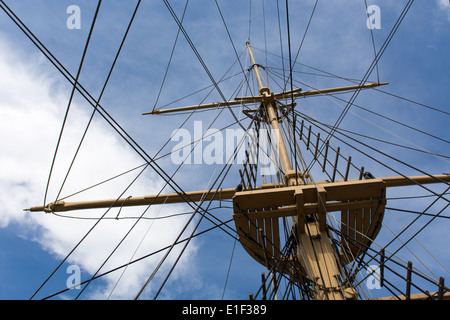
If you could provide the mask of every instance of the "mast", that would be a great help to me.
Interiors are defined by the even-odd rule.
[[[297,241],[299,245],[297,257],[303,267],[308,278],[315,282],[316,295],[314,299],[344,300],[343,292],[340,288],[338,281],[340,274],[340,267],[337,262],[337,257],[326,232],[324,219],[326,210],[323,196],[325,193],[323,188],[319,188],[321,202],[317,201],[318,210],[321,214],[320,223],[315,218],[308,222],[306,220],[306,216],[299,216],[299,212],[293,218],[294,225],[297,225]],[[256,77],[258,81],[260,95],[264,96],[263,104],[266,112],[267,120],[272,127],[278,146],[280,159],[282,164],[286,185],[289,186],[298,184],[297,176],[297,172],[293,172],[292,168],[280,128],[276,111],[274,107],[275,103],[274,97],[269,88],[264,85],[249,42],[246,43]],[[298,197],[300,204],[296,209],[302,212],[303,193],[301,192]],[[299,221],[305,219],[305,222]]]
[[[246,43],[248,49],[249,55],[253,64],[252,66],[256,76],[259,85],[259,89],[260,95],[264,97],[263,100],[264,109],[265,109],[267,117],[267,121],[271,126],[275,134],[275,138],[277,143],[279,154],[285,178],[288,178],[288,173],[292,172],[292,166],[290,162],[285,143],[281,134],[280,128],[277,115],[274,107],[275,101],[273,93],[271,93],[270,89],[263,84],[258,65],[256,62],[249,42]],[[289,181],[290,180],[286,179],[287,185],[289,185]]]
[[[238,97],[233,101],[228,101],[195,106],[153,111],[144,114],[157,114],[202,109],[211,109],[246,103],[261,103],[265,114],[265,121],[269,123],[275,135],[284,181],[280,183],[265,184],[251,188],[239,190],[232,188],[204,191],[193,191],[182,194],[176,193],[93,201],[70,202],[58,201],[42,206],[33,207],[25,210],[32,212],[60,212],[89,209],[136,206],[232,199],[233,203],[233,217],[240,242],[251,257],[269,269],[272,274],[276,272],[283,273],[299,284],[313,288],[312,299],[327,300],[357,299],[357,292],[343,271],[343,266],[364,254],[379,232],[383,218],[386,201],[386,188],[418,184],[450,182],[450,175],[423,176],[415,177],[391,177],[367,179],[352,179],[340,181],[326,181],[311,183],[306,182],[306,172],[303,174],[293,169],[281,131],[276,101],[290,97],[302,97],[375,87],[388,83],[369,83],[361,85],[308,91],[304,92],[299,89],[274,94],[263,82],[249,42],[246,42],[247,47],[259,88],[259,96]],[[290,251],[282,253],[280,241],[280,220],[290,218],[292,222],[291,235],[295,242]],[[331,239],[327,227],[327,215],[331,212],[341,212],[340,239]],[[338,251],[332,240],[341,244],[341,251]]]

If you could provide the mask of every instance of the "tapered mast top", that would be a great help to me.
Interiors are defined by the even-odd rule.
[[[294,175],[292,167],[286,147],[283,137],[281,133],[277,113],[275,109],[275,99],[269,88],[264,86],[259,69],[258,65],[257,65],[249,42],[246,43],[249,53],[249,55],[253,64],[253,69],[255,73],[259,86],[260,95],[264,97],[263,103],[266,113],[267,121],[271,126],[274,131],[276,140],[278,147],[279,156],[282,166],[282,172],[285,177],[285,181],[287,185],[298,184],[296,171]],[[291,183],[293,181],[296,183]]]
[[[263,85],[261,74],[260,74],[258,65],[256,63],[251,47],[249,42],[246,42],[247,47],[248,49],[249,55],[253,65],[253,69],[255,73],[259,86],[260,93],[262,96],[264,91],[265,92],[270,93],[270,90],[266,87]]]

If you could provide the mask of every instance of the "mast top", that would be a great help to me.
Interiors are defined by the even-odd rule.
[[[247,40],[246,44],[249,52],[250,57],[252,61],[252,65],[256,75],[257,80],[259,85],[259,89],[260,95],[270,95],[270,90],[268,87],[264,86],[261,75],[259,71],[259,65],[257,64],[256,63],[253,53],[251,49],[250,43]]]

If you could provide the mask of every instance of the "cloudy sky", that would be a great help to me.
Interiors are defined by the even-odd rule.
[[[0,226],[0,299],[29,299],[65,257],[69,257],[35,296],[41,298],[67,287],[68,267],[73,265],[81,267],[81,281],[87,280],[102,267],[100,273],[172,244],[190,216],[182,215],[165,219],[144,219],[135,225],[136,219],[114,219],[119,213],[121,218],[141,216],[144,208],[111,210],[104,221],[63,217],[42,213],[27,213],[22,209],[43,204],[50,168],[72,89],[71,85],[2,10],[0,14]],[[238,109],[232,114],[227,110],[198,113],[184,125],[186,115],[164,116],[142,116],[143,112],[175,102],[171,106],[184,106],[223,100],[221,94],[211,87],[212,82],[184,37],[180,33],[166,78],[164,75],[179,28],[162,1],[143,1],[140,7],[101,101],[105,109],[149,156],[158,158],[157,165],[172,175],[177,167],[166,154],[174,147],[173,141],[166,145],[175,129],[183,127],[192,132],[194,120],[201,120],[205,127],[222,128],[244,118]],[[341,127],[432,153],[448,155],[448,100],[450,33],[450,3],[444,0],[416,0],[381,58],[378,68],[368,78],[372,81],[390,82],[382,90],[420,103],[413,103],[379,92],[358,95],[356,104],[409,125],[399,126],[357,107],[351,108]],[[259,64],[280,68],[280,42],[276,1],[218,1],[230,35],[232,43],[214,1],[189,1],[183,24],[192,42],[215,81],[240,74],[241,68],[234,60],[245,50],[245,42],[250,39]],[[335,78],[317,77],[318,69],[357,81],[363,78],[374,57],[374,51],[364,1],[357,0],[323,1],[318,3],[299,56],[297,85],[309,89],[350,84]],[[65,197],[134,168],[128,173],[100,186],[70,197],[72,201],[83,199],[99,199],[156,194],[162,189],[173,192],[152,167],[142,171],[145,162],[103,118],[96,114],[61,193]],[[249,292],[258,290],[262,268],[250,259],[233,238],[217,230],[191,240],[160,298],[221,299],[231,256],[234,252],[225,298],[246,299]],[[96,7],[97,1],[16,0],[4,2],[74,77],[77,73]],[[108,1],[102,3],[79,79],[80,83],[96,100],[99,96],[135,7],[135,1]],[[92,112],[92,106],[77,92],[73,98],[49,186],[47,202],[55,199]],[[81,298],[134,298],[163,255],[157,255],[104,277],[88,288]],[[209,189],[223,166],[191,164],[176,172],[173,180],[185,191]],[[377,148],[429,173],[449,172],[447,158],[371,142]],[[380,29],[373,29],[375,51],[380,49],[408,1],[371,0],[366,3],[380,7]],[[325,97],[298,101],[298,111],[330,124],[334,123],[345,103]],[[289,4],[291,38],[294,57],[316,1],[306,0]],[[444,238],[444,226],[433,223],[433,232],[425,234],[422,240],[445,265],[449,265],[447,249],[433,244]],[[391,170],[342,145],[342,150],[378,176],[398,175]],[[180,248],[176,247],[143,297],[152,298],[176,258]],[[184,204],[150,208],[145,217],[160,217],[193,210]],[[237,91],[241,78],[235,77],[218,85],[227,99],[250,93]],[[80,29],[69,29],[67,23],[71,16],[66,9],[73,4],[80,8]],[[280,1],[280,15],[283,50],[287,54],[287,39],[285,3]],[[236,187],[239,166],[233,166],[222,187]],[[406,174],[419,175],[417,170],[394,161],[391,167]],[[77,218],[97,218],[105,212],[100,210],[74,213]],[[185,1],[173,1],[173,9],[181,19]],[[231,209],[213,210],[224,220],[231,219]],[[74,298],[80,290],[62,293],[59,298]],[[244,69],[251,66],[245,53],[240,57]],[[204,222],[198,231],[213,227],[211,223]],[[399,227],[392,216],[392,233]],[[432,270],[449,279],[447,271]],[[184,236],[189,235],[193,228],[190,224]],[[125,241],[115,250],[116,246],[126,234]],[[88,230],[90,235],[79,243]],[[263,54],[264,47],[272,54]]]

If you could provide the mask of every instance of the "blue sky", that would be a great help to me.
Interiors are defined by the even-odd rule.
[[[69,219],[41,213],[24,213],[22,209],[42,203],[53,153],[71,90],[70,85],[1,10],[0,15],[0,127],[2,138],[0,149],[0,241],[0,299],[28,299],[93,224],[93,220]],[[157,154],[174,131],[182,125],[186,115],[162,116],[142,116],[143,112],[152,110],[156,101],[158,108],[212,84],[184,37],[180,35],[163,90],[158,94],[178,28],[162,1],[143,1],[103,97],[100,103],[151,156]],[[449,112],[448,100],[450,33],[450,4],[445,1],[416,0],[381,59],[378,70],[381,82],[390,82],[382,90]],[[319,1],[298,60],[296,79],[303,90],[348,85],[349,81],[315,76],[312,67],[347,78],[362,79],[374,56],[370,32],[367,28],[364,1],[340,1]],[[439,154],[449,155],[447,142],[435,139],[431,135],[449,139],[447,115],[379,92],[364,91],[358,97],[355,104],[418,128],[428,135],[400,126],[353,106],[340,127]],[[17,0],[5,2],[72,74],[76,74],[96,6],[96,1]],[[221,231],[214,231],[193,240],[160,296],[166,299],[221,299],[234,242],[232,238]],[[66,195],[143,164],[142,160],[97,114],[73,170],[63,190]],[[276,2],[251,0],[251,21],[249,25],[249,1],[218,1],[237,52],[241,54],[249,37],[259,64],[281,68]],[[98,97],[134,8],[136,1],[103,1],[79,81],[94,97]],[[197,0],[189,2],[183,25],[212,75],[217,82],[236,60],[236,54],[229,40],[215,3]],[[67,266],[80,265],[82,280],[88,279],[135,221],[111,219],[99,224],[36,297],[41,297],[66,288]],[[172,243],[186,221],[186,215],[177,218],[144,221],[137,226],[103,270],[127,262],[133,255],[137,257]],[[49,199],[55,197],[93,107],[77,94],[74,98],[50,186]],[[84,299],[107,298],[133,298],[158,261],[158,257],[128,268],[122,278],[119,272],[103,279],[84,294]],[[244,299],[259,287],[262,269],[237,243],[225,298]],[[433,174],[448,172],[449,158],[437,157],[371,141],[373,147]],[[346,105],[327,97],[298,100],[297,110],[331,125]],[[210,178],[221,166],[185,165],[174,179],[185,191],[208,189],[211,185]],[[374,0],[367,2],[381,8],[381,29],[373,30],[376,51],[380,49],[407,2]],[[294,56],[316,1],[307,0],[290,3],[290,28]],[[444,243],[448,238],[444,221],[432,223],[420,239],[445,266],[449,266],[448,249],[435,243]],[[134,172],[71,199],[100,199],[117,197],[139,172]],[[135,196],[157,193],[163,186],[162,180],[149,168],[125,194]],[[398,175],[335,140],[345,154],[377,176]],[[214,90],[207,96],[209,89],[175,102],[173,107],[220,101],[222,97]],[[81,30],[68,30],[66,8],[76,4],[81,10]],[[218,85],[227,99],[233,98],[241,77],[235,77]],[[190,209],[184,205],[151,208],[149,214],[161,216]],[[193,131],[193,121],[203,121],[205,128],[218,112],[196,113],[184,128]],[[396,217],[388,215],[385,221],[390,229],[380,235],[380,244],[400,227]],[[376,154],[397,171],[410,175],[419,175],[418,171]],[[228,110],[210,125],[219,129],[235,121]],[[232,172],[222,186],[233,187],[237,184],[239,166],[232,166]],[[168,156],[157,161],[168,173],[177,169]],[[426,256],[426,260],[436,273],[449,279],[449,274]],[[157,277],[158,284],[175,258],[173,253]],[[231,209],[212,210],[223,219],[231,219]],[[283,50],[287,52],[286,20],[282,15]],[[181,18],[185,2],[179,0],[171,5]],[[123,210],[120,214],[134,216],[143,213],[140,208]],[[427,204],[416,201],[407,204],[416,210],[424,210]],[[74,213],[78,216],[98,216],[102,211]],[[159,285],[149,287],[144,297],[151,298]],[[239,65],[233,65],[227,76],[240,73]],[[245,53],[242,57],[243,69],[251,66]],[[78,292],[73,290],[58,298],[73,298]],[[406,190],[402,195],[421,194],[422,190]],[[160,153],[167,154],[174,145],[172,141]],[[407,224],[412,218],[399,215],[401,222]],[[271,79],[274,92],[281,91]],[[262,50],[266,47],[273,54],[265,55]],[[212,227],[207,223],[203,223],[200,230]],[[284,2],[280,3],[281,12],[285,15]],[[374,71],[368,80],[378,79]],[[324,179],[318,169],[317,181]],[[410,260],[410,253],[406,252],[404,258]],[[242,114],[236,109],[236,114],[241,120]],[[115,218],[117,209],[109,215]]]

